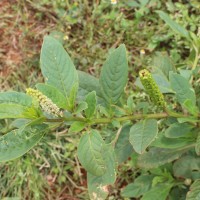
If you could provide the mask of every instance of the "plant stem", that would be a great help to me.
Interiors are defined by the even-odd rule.
[[[192,66],[192,70],[193,72],[196,68],[199,60],[199,55],[198,46],[197,48],[195,44],[193,44],[193,47],[195,51],[195,59]],[[190,83],[192,84],[193,78],[193,74],[190,79]]]
[[[76,121],[85,122],[91,124],[89,125],[100,124],[105,124],[110,123],[113,121],[123,122],[124,121],[144,119],[158,119],[170,117],[182,118],[189,117],[188,115],[184,115],[180,113],[176,113],[171,111],[167,111],[167,112],[147,114],[142,114],[138,113],[138,114],[129,115],[121,117],[104,118],[100,118],[92,119],[90,122],[88,119],[81,117],[65,117],[57,119],[47,119],[44,121],[49,122],[60,122],[65,121],[67,122],[72,121],[70,122]]]

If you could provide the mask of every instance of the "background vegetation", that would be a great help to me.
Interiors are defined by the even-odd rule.
[[[138,71],[148,65],[153,61],[155,55],[169,55],[176,67],[187,67],[183,64],[190,54],[189,43],[178,35],[174,35],[170,28],[160,19],[155,11],[160,10],[167,12],[173,19],[187,29],[200,36],[200,3],[196,0],[139,0],[122,0],[113,6],[109,0],[80,0],[76,1],[60,0],[51,1],[47,0],[1,0],[0,5],[0,91],[11,90],[23,91],[28,87],[32,86],[37,82],[41,82],[42,78],[39,65],[39,55],[42,42],[44,35],[49,34],[57,38],[61,41],[73,60],[75,65],[79,70],[86,71],[98,78],[102,63],[104,62],[108,51],[122,43],[126,45],[128,52],[129,67],[130,71],[128,92],[139,98],[141,109],[143,97],[134,83],[138,75]],[[40,144],[23,157],[13,161],[4,164],[0,164],[0,198],[11,197],[15,197],[15,199],[70,199],[89,199],[86,188],[86,174],[79,163],[76,154],[76,146],[81,134],[73,135],[67,132],[69,130],[62,128],[54,130],[43,138]],[[135,167],[134,156],[124,164],[120,166],[118,178],[116,182],[115,187],[111,188],[109,199],[123,199],[120,194],[120,190],[135,178],[141,171]],[[9,120],[0,120],[0,135],[6,133],[10,126]],[[101,132],[109,135],[108,129],[101,127]]]

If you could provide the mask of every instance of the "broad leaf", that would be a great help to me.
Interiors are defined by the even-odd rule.
[[[114,184],[114,183],[116,179],[116,167],[115,156],[113,146],[109,144],[105,144],[104,146],[103,144],[103,157],[105,161],[106,171],[104,175],[100,176],[95,176],[89,173],[88,172],[87,178],[89,194],[91,199],[97,200],[102,199],[102,200],[106,198],[109,192],[109,185]]]
[[[167,163],[172,162],[172,161],[177,159],[185,152],[189,149],[189,146],[187,150],[186,147],[184,150],[180,149],[167,149],[159,148],[153,147],[155,148],[152,148],[147,152],[139,156],[138,163],[136,164],[142,168],[150,169],[151,168],[155,168]]]
[[[127,83],[128,77],[128,66],[126,54],[126,50],[125,45],[121,45],[111,53],[104,64],[102,68],[102,69],[100,77],[100,84],[102,93],[104,98],[109,105],[117,103],[119,99],[122,94]]]
[[[23,112],[25,112],[27,108],[28,107],[21,106],[23,105],[15,104],[10,104],[2,103],[4,104],[0,104],[0,119],[11,118],[22,118],[24,117]]]
[[[162,77],[165,76],[168,80],[169,76],[169,72],[171,71],[174,71],[175,73],[175,67],[170,59],[166,54],[162,54],[161,52],[157,52],[155,56],[154,57],[152,65],[153,67],[154,73],[157,74],[161,75]]]
[[[147,119],[149,120],[144,120],[137,123],[131,127],[130,131],[130,135],[129,139],[134,149],[137,153],[142,154],[155,138],[158,132],[157,121],[153,119]]]
[[[193,180],[198,179],[200,179],[200,158],[198,156],[192,155],[186,155],[175,162],[173,166],[173,172],[174,176],[178,177],[179,178],[183,178],[187,179],[188,178]]]
[[[197,137],[196,141],[195,150],[197,155],[200,156],[200,133]]]
[[[122,129],[115,145],[115,151],[116,157],[118,162],[121,163],[127,160],[131,155],[133,151],[133,148],[129,141],[129,137],[130,127],[132,126],[128,125],[127,125],[122,128]]]
[[[152,76],[159,88],[162,93],[174,93],[174,92],[171,87],[170,83],[166,76],[159,74],[152,74]]]
[[[80,142],[78,146],[78,157],[80,161],[83,166],[87,171],[95,176],[100,176],[104,174],[106,170],[105,166],[105,162],[103,158],[102,151],[102,146],[104,145],[104,141],[101,136],[97,131],[92,130],[90,133],[86,133],[81,137]]]
[[[166,200],[168,195],[170,191],[173,186],[173,184],[167,183],[162,183],[164,184],[160,184],[154,187],[150,190],[144,194],[144,196],[140,199],[143,200]]]
[[[170,192],[169,196],[169,200],[186,200],[186,194],[188,190],[187,187],[180,187],[176,186],[175,188],[174,186]]]
[[[17,158],[21,156],[30,150],[33,146],[37,144],[43,136],[48,126],[46,125],[35,125],[37,126],[28,127],[24,129],[17,129],[12,131],[1,137],[0,138],[0,162],[3,162],[11,160]]]
[[[45,36],[41,51],[41,55],[40,58],[42,73],[45,79],[45,82],[50,85],[53,86],[58,89],[67,97],[74,83],[78,82],[78,77],[77,72],[69,56],[59,41],[50,36]]]
[[[157,139],[150,145],[152,146],[162,148],[171,149],[175,149],[184,147],[195,143],[195,139],[190,137],[186,138],[169,138],[165,137],[163,133],[159,133],[159,135]]]
[[[87,118],[89,118],[93,117],[94,113],[95,115],[96,109],[96,105],[97,101],[96,96],[96,92],[94,91],[90,93],[86,96],[85,102],[87,103],[88,107],[85,111],[85,114]]]
[[[16,104],[28,107],[31,106],[32,102],[32,98],[24,93],[16,92],[12,91],[10,92],[1,92],[0,95],[0,104],[4,103],[7,104]]]
[[[146,193],[151,187],[153,178],[155,176],[151,175],[142,175],[140,176],[134,180],[134,182],[129,184],[124,188],[123,189],[121,193],[122,196],[125,197],[133,197],[138,198],[142,195]]]
[[[170,73],[170,83],[172,88],[176,93],[176,97],[179,103],[183,105],[185,101],[189,99],[191,100],[191,104],[194,105],[196,104],[196,98],[195,93],[193,89],[189,83],[188,80],[181,76],[181,75],[173,73]]]
[[[171,19],[167,14],[162,11],[156,11],[159,15],[161,19],[165,21],[171,28],[172,29],[177,33],[183,36],[188,39],[190,39],[190,36],[188,31],[183,27]]]
[[[58,90],[54,87],[46,84],[37,84],[36,86],[38,90],[42,92],[42,93],[53,101],[53,103],[54,103],[60,108],[65,108],[63,109],[67,108],[66,105],[67,105],[67,101],[65,96]]]
[[[80,100],[84,100],[86,95],[91,92],[94,91],[95,91],[98,99],[98,103],[102,103],[104,102],[100,88],[99,80],[93,76],[81,71],[78,71],[79,81],[79,86],[78,97]]]
[[[165,134],[165,136],[169,138],[175,138],[184,137],[188,135],[189,133],[192,134],[191,129],[192,131],[193,126],[187,123],[175,123],[171,125],[166,129]]]
[[[199,200],[200,198],[200,179],[198,180],[197,180],[191,185],[190,190],[187,194],[186,199],[187,200]]]

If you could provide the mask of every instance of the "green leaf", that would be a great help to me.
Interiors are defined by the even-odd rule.
[[[26,129],[17,129],[12,131],[1,137],[0,138],[0,162],[4,162],[7,161],[12,160],[21,156],[27,152],[40,141],[41,138],[43,137],[44,133],[48,126],[43,124],[44,125],[40,125],[24,128]]]
[[[127,125],[122,128],[122,129],[115,145],[115,152],[118,163],[121,163],[127,160],[131,155],[133,151],[133,148],[129,141],[129,137],[130,127],[132,126],[128,125]]]
[[[1,92],[0,95],[0,104],[4,103],[7,104],[16,104],[28,107],[31,106],[32,102],[32,98],[24,93],[16,92],[12,91],[10,92]]]
[[[192,70],[183,69],[179,69],[179,71],[182,77],[183,76],[185,78],[189,81],[192,75],[193,70],[192,72]]]
[[[125,197],[130,197],[128,198],[133,197],[138,198],[142,195],[146,193],[151,187],[153,178],[155,176],[151,175],[142,175],[138,177],[134,180],[134,182],[129,184],[124,188],[123,189],[121,193],[122,196]]]
[[[11,125],[12,128],[19,128],[23,126],[24,126],[32,120],[29,119],[16,119],[12,121],[10,125]]]
[[[11,118],[22,118],[24,117],[23,112],[26,112],[24,111],[28,108],[18,104],[10,104],[2,103],[4,104],[0,104],[0,119]]]
[[[176,199],[181,200],[186,200],[186,194],[188,190],[187,187],[181,187],[175,186],[177,187],[173,187],[171,191],[170,190],[169,200],[178,200]]]
[[[183,105],[185,101],[189,99],[191,100],[191,104],[194,105],[196,104],[196,98],[195,93],[193,89],[189,83],[188,80],[181,76],[181,75],[173,73],[170,73],[170,83],[172,88],[176,93],[176,97],[179,103]]]
[[[173,184],[167,183],[162,183],[164,184],[160,184],[154,187],[144,194],[144,196],[140,199],[143,200],[166,200],[168,195],[170,191],[173,186]]]
[[[46,96],[52,100],[54,104],[55,103],[59,108],[63,108],[65,109],[67,108],[66,104],[67,106],[67,101],[65,96],[58,90],[54,87],[46,84],[41,84],[41,83],[36,85],[36,88]]]
[[[165,74],[152,74],[152,76],[159,88],[162,93],[174,93],[174,92],[171,87],[170,83],[166,76],[163,75]],[[135,85],[142,89],[144,89],[140,80],[140,78],[137,78],[135,82]]]
[[[148,120],[139,121],[141,122],[137,123],[131,127],[130,131],[130,135],[129,139],[134,149],[137,153],[142,154],[155,138],[158,132],[157,121],[153,119],[146,119]]]
[[[86,102],[83,101],[79,103],[74,112],[74,114],[76,114],[80,113],[84,110],[88,108],[88,106]]]
[[[179,123],[183,123],[188,122],[195,123],[199,121],[196,117],[184,117],[182,118],[177,118],[177,120]]]
[[[196,141],[195,150],[197,155],[200,156],[200,133],[197,137]]]
[[[199,200],[200,198],[200,179],[198,180],[197,180],[191,185],[190,190],[187,194],[186,199],[187,200]]]
[[[174,93],[174,92],[171,87],[169,80],[164,75],[158,74],[152,74],[152,76],[159,88],[162,93]]]
[[[171,71],[175,72],[175,66],[173,64],[171,60],[167,55],[160,52],[156,52],[156,54],[153,59],[153,63],[152,64],[154,73],[157,74],[161,75],[162,77],[165,76],[166,78],[166,80],[169,76],[169,72]]]
[[[138,163],[137,163],[139,167],[148,169],[153,168],[155,168],[167,163],[171,162],[174,160],[178,159],[183,153],[189,149],[190,148],[181,150],[183,149],[167,149],[159,148],[153,147],[155,148],[152,148],[147,152],[139,156]]]
[[[71,89],[68,100],[68,108],[69,110],[73,110],[75,106],[76,96],[77,98],[78,86],[78,82],[74,84]]]
[[[33,105],[30,107],[26,108],[24,112],[22,113],[24,118],[35,119],[41,116],[42,114],[40,108],[33,107],[35,106]]]
[[[105,162],[103,158],[102,151],[102,146],[104,143],[104,141],[101,136],[97,131],[92,130],[90,133],[86,133],[81,137],[80,142],[78,146],[78,157],[80,161],[83,166],[87,171],[95,176],[100,176],[104,174],[106,169],[105,168]]]
[[[116,179],[116,166],[114,150],[112,145],[110,144],[104,144],[103,147],[103,157],[105,161],[106,171],[104,175],[100,176],[95,176],[89,173],[87,175],[88,189],[90,198],[96,200],[102,199],[102,200],[106,198],[109,192],[108,187],[109,189],[109,185],[114,184],[114,183]]]
[[[94,113],[95,115],[96,109],[96,105],[97,101],[96,96],[96,92],[94,91],[92,92],[91,92],[87,95],[85,100],[88,106],[89,107],[85,110],[85,114],[87,118],[89,118],[93,117]]]
[[[195,140],[194,138],[168,138],[163,135],[163,133],[160,133],[158,137],[151,145],[152,146],[161,148],[172,149],[181,148],[191,144],[194,144]]]
[[[158,13],[161,19],[165,21],[165,23],[167,23],[171,28],[172,29],[177,33],[188,39],[190,39],[190,36],[188,31],[183,27],[171,19],[165,12],[161,11],[156,11],[156,13]]]
[[[102,68],[102,69],[100,77],[100,83],[102,94],[104,98],[109,105],[117,103],[119,99],[122,94],[127,83],[128,77],[128,65],[126,55],[126,50],[125,45],[121,45],[111,53],[104,64]]]
[[[173,168],[173,172],[174,176],[179,177],[177,178],[182,178],[195,180],[196,179],[200,179],[200,158],[198,156],[192,155],[187,155],[179,159],[174,163]]]
[[[187,99],[183,104],[183,107],[190,113],[194,116],[198,116],[199,110],[197,106],[193,104],[193,103],[191,99]]]
[[[84,72],[80,71],[78,71],[79,81],[79,85],[78,98],[82,100],[84,100],[86,95],[91,92],[94,91],[96,92],[98,103],[102,103],[104,102],[100,88],[99,80],[93,76],[90,75]]]
[[[190,132],[192,135],[191,131],[193,127],[193,126],[187,123],[175,123],[171,125],[166,129],[165,134],[165,136],[169,138],[175,138],[184,137],[188,135]]]
[[[41,51],[41,55],[40,58],[42,73],[45,79],[45,82],[50,85],[53,86],[59,90],[66,96],[68,96],[69,92],[70,92],[73,85],[78,82],[78,76],[75,67],[66,51],[64,49],[60,42],[50,36],[45,36]]]
[[[86,124],[85,122],[80,122],[76,121],[78,122],[73,122],[69,130],[69,132],[79,132],[85,128]]]

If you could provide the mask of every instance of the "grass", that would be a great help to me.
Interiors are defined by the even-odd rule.
[[[71,56],[76,67],[80,70],[86,71],[98,77],[102,64],[106,58],[108,51],[122,43],[127,46],[130,72],[129,78],[130,82],[130,89],[133,90],[133,84],[137,72],[151,62],[153,57],[157,51],[163,51],[169,54],[176,63],[181,65],[183,59],[187,58],[189,54],[188,44],[178,36],[174,35],[169,28],[158,17],[154,10],[161,10],[170,13],[172,17],[176,17],[176,21],[197,34],[200,23],[200,17],[199,4],[197,0],[184,3],[184,1],[162,1],[158,0],[143,1],[139,4],[135,1],[121,1],[116,5],[111,5],[109,0],[90,0],[66,1],[58,0],[54,1],[44,0],[16,0],[11,3],[7,0],[1,0],[0,5],[0,91],[11,90],[24,91],[26,87],[33,86],[35,83],[43,81],[40,70],[39,63],[39,53],[44,35],[49,34],[60,39],[66,49]],[[35,148],[19,159],[6,163],[0,164],[0,196],[2,200],[5,197],[17,197],[30,200],[34,199],[68,199],[72,200],[81,199],[88,199],[86,187],[86,174],[79,163],[76,154],[76,147],[79,140],[80,134],[74,135],[69,134],[65,127],[62,127],[58,130],[52,130]],[[127,184],[130,180],[134,178],[137,172],[132,170],[133,165],[131,160],[124,165],[120,167],[119,177],[114,188],[111,188],[111,194],[109,199],[121,199],[120,194],[120,189]],[[0,134],[4,134],[10,126],[10,121],[1,120],[0,125],[1,129]],[[140,55],[141,49],[145,49],[145,55]],[[108,131],[102,126],[102,132]]]

